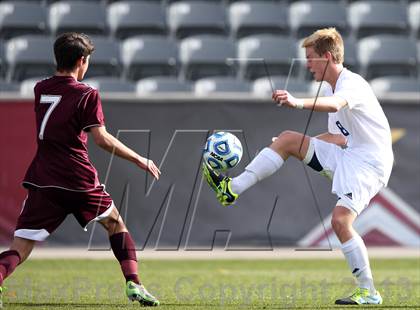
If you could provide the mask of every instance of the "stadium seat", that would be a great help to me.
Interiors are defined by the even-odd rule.
[[[417,44],[417,67],[418,65],[417,71],[419,72],[417,72],[419,79],[420,77],[420,41],[418,41]]]
[[[50,5],[49,10],[49,25],[51,32],[55,35],[66,32],[73,31],[81,32],[92,35],[93,34],[104,34],[106,31],[106,19],[105,8],[100,3],[83,1],[60,1]]]
[[[0,93],[11,92],[17,92],[19,91],[20,83],[12,82],[8,82],[4,80],[0,79]]]
[[[357,45],[357,50],[360,66],[360,74],[369,80],[379,76],[398,75],[417,76],[417,57],[416,53],[417,53],[415,42],[404,36],[381,35],[362,38]]]
[[[250,35],[265,33],[280,34],[286,34],[288,30],[287,13],[287,6],[280,2],[243,1],[245,2],[238,2],[231,4],[228,10],[229,19],[229,23],[231,31],[231,35],[238,38]]]
[[[113,37],[121,38],[123,39],[134,35],[155,34],[166,34],[166,18],[160,2],[156,1],[144,1],[126,1],[116,2],[109,5],[107,11],[107,18],[110,32]]]
[[[305,37],[309,35],[319,28],[331,27],[335,27],[342,35],[346,35],[347,25],[346,8],[341,2],[335,1],[322,1],[318,0],[316,1],[302,1],[291,3],[289,6],[289,21],[292,34],[297,38]]]
[[[53,74],[55,70],[53,50],[53,39],[50,37],[34,35],[24,36],[11,39],[6,43],[6,58],[8,69],[7,76],[7,80],[21,80],[35,76],[47,76]]]
[[[8,1],[6,2],[0,2],[0,36],[7,39],[13,37],[26,34],[43,34],[46,30],[46,12],[45,8],[36,3],[28,2],[16,2]]]
[[[191,92],[191,87],[189,83],[178,79],[175,77],[164,77],[152,77],[143,79],[138,81],[136,87],[136,91],[138,95],[143,95],[160,93],[185,92]]]
[[[85,0],[85,2],[89,2],[104,3],[110,3],[116,1],[120,1],[118,0]],[[62,1],[64,0],[29,0],[32,1],[40,1],[45,4],[48,5],[58,2]],[[20,1],[29,1],[27,0],[17,0]],[[75,1],[79,1],[81,0],[77,0]],[[69,0],[71,1],[73,0]]]
[[[409,22],[410,26],[413,37],[420,39],[420,1],[415,1],[417,2],[413,2],[408,6],[408,10]]]
[[[345,37],[343,38],[344,44],[344,66],[352,71],[357,73],[359,70],[359,66],[357,53],[356,48],[356,40],[352,37],[348,36],[350,37]]]
[[[150,76],[169,75],[175,75],[177,72],[178,51],[175,42],[169,39],[165,36],[160,36],[147,35],[128,38],[122,42],[121,56],[124,69],[123,75],[127,78],[134,80]]]
[[[408,93],[408,92],[420,94],[420,81],[417,77],[395,76],[389,76],[385,77],[379,77],[374,79],[369,82],[371,86],[377,96],[383,96],[390,92]]]
[[[225,37],[216,35],[203,35],[186,38],[182,40],[180,44],[180,48],[181,76],[189,80],[194,80],[205,77],[221,75],[233,75],[234,69],[227,60],[231,58],[235,57],[235,50],[233,42]]]
[[[405,4],[397,1],[358,1],[350,5],[348,9],[348,20],[353,35],[358,38],[379,34],[408,34],[408,19]]]
[[[87,78],[95,76],[120,76],[121,72],[121,66],[120,47],[119,42],[111,39],[107,37],[99,36],[90,36],[91,39],[95,47],[93,54],[91,55],[89,69],[86,74]]]
[[[171,35],[178,38],[184,38],[190,36],[202,34],[226,34],[226,23],[225,10],[221,3],[209,1],[182,1],[180,2],[175,2],[170,4],[167,12],[167,23],[169,27]]]
[[[292,38],[283,36],[277,36],[267,34],[269,35],[258,35],[246,37],[239,40],[237,46],[237,54],[239,66],[239,75],[245,79],[254,79],[267,76],[267,70],[269,75],[288,75],[292,63],[292,59],[296,57],[295,42]]]
[[[212,77],[208,78],[204,78],[196,81],[194,85],[194,91],[195,95],[201,96],[205,96],[211,94],[241,93],[246,93],[250,92],[250,84],[246,81],[240,80],[233,77]]]
[[[4,41],[0,39],[0,77],[4,77],[6,72],[6,66],[5,51],[4,49],[5,43]]]
[[[37,83],[46,78],[43,76],[41,77],[34,77],[27,79],[23,80],[20,84],[20,94],[23,96],[29,97],[33,97],[34,95],[34,87]]]
[[[308,94],[310,87],[310,83],[301,79],[291,77],[288,80],[287,76],[272,76],[271,79],[265,77],[259,78],[254,81],[252,85],[252,93],[257,96],[272,98],[271,97],[273,89],[275,90],[280,89],[285,89],[291,93]]]
[[[127,92],[131,93],[135,92],[135,84],[131,82],[126,80],[122,80],[118,78],[112,77],[96,77],[92,78],[83,80],[83,82],[97,89],[101,92]]]

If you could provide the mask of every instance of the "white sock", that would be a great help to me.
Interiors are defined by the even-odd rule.
[[[357,235],[351,239],[342,244],[342,250],[345,257],[352,273],[356,277],[359,287],[368,289],[373,296],[376,292],[373,282],[373,278],[369,262],[368,256],[367,249],[361,237]]]
[[[232,179],[231,186],[233,192],[239,195],[240,194],[258,182],[271,175],[275,172],[281,167],[284,162],[283,158],[276,152],[270,148],[266,147],[248,164],[243,173],[236,177]]]

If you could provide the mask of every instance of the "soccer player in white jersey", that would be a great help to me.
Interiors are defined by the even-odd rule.
[[[359,75],[350,71],[343,66],[344,49],[341,35],[333,28],[319,29],[304,40],[302,46],[306,50],[307,68],[318,82],[325,81],[327,88],[325,95],[317,98],[295,98],[285,90],[276,90],[272,97],[275,102],[287,107],[299,109],[313,109],[319,112],[329,112],[328,132],[312,137],[291,131],[284,131],[274,140],[270,146],[263,149],[247,166],[242,174],[234,178],[230,178],[216,172],[207,165],[203,165],[203,173],[210,186],[215,190],[218,200],[224,205],[229,205],[235,202],[241,193],[258,182],[276,172],[291,155],[332,180],[332,192],[339,197],[332,215],[332,226],[341,244],[341,248],[352,273],[356,278],[359,287],[348,297],[336,300],[335,304],[382,304],[382,299],[374,284],[366,247],[362,239],[352,227],[354,220],[368,205],[370,200],[382,187],[386,186],[391,173],[393,158],[391,135],[390,128],[386,117],[368,82]]]

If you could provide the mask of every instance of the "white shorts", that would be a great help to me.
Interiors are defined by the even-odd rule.
[[[316,138],[311,138],[307,154],[304,161],[307,165],[315,154],[322,169],[321,174],[329,177],[332,181],[332,193],[338,196],[337,206],[342,206],[347,208],[359,215],[368,205],[370,201],[379,191],[384,186],[376,172],[367,164],[354,156],[348,151],[334,144],[326,142]]]

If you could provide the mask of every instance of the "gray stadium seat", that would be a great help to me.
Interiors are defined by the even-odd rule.
[[[107,18],[111,36],[119,38],[126,38],[133,35],[154,34],[166,34],[166,18],[160,2],[156,1],[122,1],[110,4],[107,9]]]
[[[386,77],[382,77],[376,78],[370,81],[370,84],[376,95],[381,96],[387,93],[392,92],[400,92],[405,93],[409,92],[416,93],[420,94],[420,80],[417,78],[402,76],[388,76]]]
[[[4,41],[0,39],[0,77],[4,77],[4,76],[6,72],[6,67],[5,50],[5,43]]]
[[[347,24],[346,10],[343,4],[337,1],[321,1],[302,1],[291,3],[289,6],[289,21],[291,30],[295,37],[300,38],[307,36],[320,28],[331,27],[335,27],[342,35],[346,34]]]
[[[411,29],[412,36],[420,39],[420,1],[418,1],[411,3],[408,7],[408,12],[409,22]]]
[[[184,38],[188,36],[203,34],[226,34],[226,16],[224,7],[219,2],[205,1],[182,1],[170,4],[167,13],[167,23],[169,27],[171,35],[180,38]]]
[[[193,2],[218,2],[220,3],[226,0],[163,0],[163,3],[166,3],[171,4],[177,2],[182,2],[180,1],[186,2],[184,1]],[[146,0],[149,1],[162,1],[160,0]],[[268,0],[264,0],[262,1],[266,1]]]
[[[43,77],[34,77],[21,81],[20,86],[20,93],[22,96],[33,97],[34,95],[34,86],[40,81],[46,78],[42,76]]]
[[[211,94],[236,93],[246,93],[250,92],[250,86],[248,82],[232,77],[211,77],[209,78],[204,78],[196,81],[194,85],[194,91],[195,95],[201,96],[205,96]]]
[[[62,1],[64,0],[29,0],[32,1],[39,1],[47,5],[58,2]],[[83,0],[86,2],[106,3],[110,3],[114,1],[120,1],[118,0]],[[20,1],[28,1],[26,0],[17,0]],[[81,0],[77,0],[75,1],[79,1]],[[69,0],[71,1],[73,0]]]
[[[10,92],[17,92],[19,91],[20,83],[12,82],[8,82],[4,80],[0,79],[0,95],[1,93]]]
[[[359,38],[379,34],[408,34],[408,19],[405,5],[403,3],[395,1],[360,1],[351,4],[348,9],[348,20],[353,35]]]
[[[21,80],[35,76],[47,76],[53,74],[55,70],[53,50],[53,39],[49,37],[32,35],[30,36],[24,36],[11,39],[6,43],[6,59],[8,68],[7,79],[8,81],[13,80]]]
[[[46,12],[45,8],[36,3],[26,2],[16,2],[8,1],[6,2],[0,2],[0,36],[4,38],[9,38],[26,34],[43,34],[46,30]]]
[[[175,42],[169,39],[165,36],[158,36],[147,35],[128,38],[122,42],[121,53],[122,61],[124,69],[124,77],[135,80],[145,77],[151,76],[168,75],[175,75],[177,72],[178,51]]]
[[[288,32],[287,11],[287,7],[284,3],[278,2],[248,1],[244,1],[242,2],[238,2],[231,4],[228,10],[231,34],[236,37],[242,37],[255,34],[267,33],[278,34],[284,34]]]
[[[402,0],[371,0],[369,1],[376,2],[376,1],[383,2],[383,1],[390,2],[399,2]],[[346,0],[346,2],[351,3],[357,2],[362,0]],[[403,1],[408,2],[412,1],[414,0],[405,0]]]
[[[418,41],[417,44],[417,67],[418,65],[417,71],[419,72],[417,72],[419,79],[420,77],[420,41]]]
[[[343,38],[344,44],[344,66],[354,72],[358,72],[359,70],[359,66],[357,53],[356,46],[356,40],[352,37],[345,37]]]
[[[112,77],[96,77],[92,78],[83,80],[83,82],[97,89],[101,92],[127,92],[131,93],[135,92],[135,84],[131,82],[126,80],[122,80],[118,78]]]
[[[50,5],[49,10],[49,15],[48,19],[51,32],[56,35],[62,33],[70,31],[82,32],[88,34],[104,34],[106,31],[106,19],[105,8],[101,4],[96,2],[74,1],[60,1]]]
[[[245,79],[254,79],[267,76],[267,70],[269,75],[288,75],[292,63],[292,59],[296,57],[295,42],[292,38],[283,36],[277,36],[267,34],[269,35],[258,35],[246,37],[239,40],[237,46],[237,54],[239,66],[239,75]]]
[[[252,85],[252,91],[254,95],[267,97],[271,97],[272,93],[272,87],[274,90],[281,89],[285,89],[293,94],[296,93],[309,93],[310,87],[310,83],[304,80],[292,77],[287,80],[287,76],[272,76],[271,79],[265,77],[259,78],[254,81]]]
[[[136,91],[138,95],[143,95],[160,93],[185,92],[191,92],[191,87],[189,83],[184,81],[181,81],[175,77],[151,77],[140,80],[137,82]]]
[[[370,79],[381,76],[396,75],[400,75],[415,76],[417,73],[417,57],[416,53],[417,53],[415,42],[404,36],[380,35],[360,39],[357,45],[357,49],[360,66],[360,74],[366,78]]]
[[[202,35],[200,36],[195,36],[184,39],[181,41],[179,49],[181,66],[181,75],[187,79],[192,80],[210,76],[225,75],[231,75],[234,73],[233,68],[227,60],[231,58],[235,57],[235,49],[232,41],[222,36],[212,35]]]
[[[87,78],[95,76],[120,76],[121,72],[121,67],[120,46],[119,42],[111,39],[107,37],[99,36],[91,36],[90,38],[95,46],[95,50],[91,56],[90,61],[89,69],[87,72],[85,77]]]

